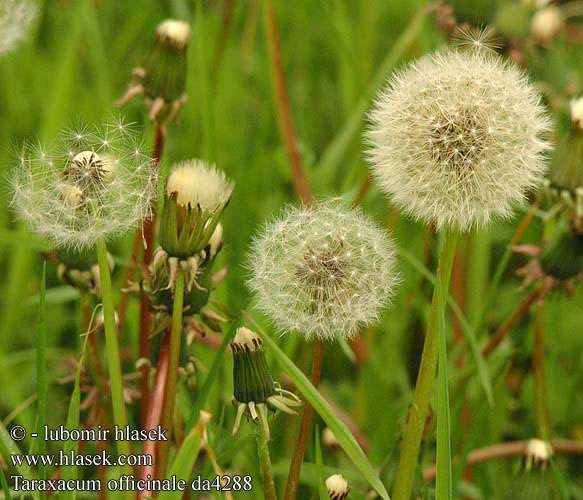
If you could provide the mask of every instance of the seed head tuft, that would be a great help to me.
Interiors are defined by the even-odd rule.
[[[13,197],[12,204],[19,217],[28,223],[35,232],[53,242],[56,247],[80,250],[90,248],[97,239],[114,237],[136,226],[149,215],[158,174],[150,157],[143,153],[141,145],[129,125],[120,122],[93,129],[83,128],[66,132],[58,142],[51,146],[25,145],[21,154],[20,163],[14,170],[12,178]]]
[[[37,13],[37,4],[32,0],[2,0],[0,3],[0,54],[7,53],[25,38]]]
[[[257,307],[268,315],[281,331],[299,331],[309,340],[314,338],[327,339],[349,338],[355,335],[359,327],[372,323],[379,315],[381,308],[388,303],[397,281],[393,245],[384,232],[359,211],[347,208],[336,199],[309,207],[291,207],[280,217],[268,224],[252,245],[250,260],[251,276],[248,283],[255,295]]]
[[[157,37],[161,41],[179,49],[184,49],[188,43],[191,29],[189,23],[184,21],[178,20],[168,19],[159,24],[156,30]]]
[[[462,231],[486,223],[495,215],[504,217],[511,215],[513,203],[524,200],[526,191],[538,185],[545,170],[543,153],[549,146],[541,136],[549,130],[550,122],[535,90],[517,67],[503,61],[492,51],[477,47],[462,49],[447,49],[421,58],[396,75],[380,94],[370,118],[371,125],[367,133],[367,141],[370,146],[369,157],[375,176],[383,189],[401,209],[417,218],[441,227],[452,226]]]

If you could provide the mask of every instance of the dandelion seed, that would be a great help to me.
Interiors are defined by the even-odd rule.
[[[3,0],[0,3],[0,54],[6,53],[13,49],[24,39],[28,32],[37,13],[37,4],[32,0]]]
[[[544,153],[549,147],[542,136],[550,129],[550,122],[536,92],[519,69],[502,61],[494,52],[478,49],[447,49],[420,59],[395,76],[387,88],[381,92],[371,116],[371,126],[367,133],[367,141],[370,145],[369,158],[375,175],[380,185],[399,207],[416,218],[435,224],[438,228],[450,226],[463,231],[488,222],[494,216],[508,217],[511,213],[513,204],[524,200],[527,191],[538,185],[545,170]]]
[[[379,315],[382,307],[388,303],[397,280],[395,269],[393,245],[384,232],[358,211],[346,208],[337,200],[317,204],[313,207],[289,208],[280,219],[271,222],[255,240],[251,248],[249,285],[255,295],[257,307],[268,315],[281,331],[299,331],[308,339],[335,339],[352,337],[360,327],[372,323]]]
[[[133,143],[115,127],[107,125],[84,133],[66,132],[61,140],[52,147],[38,146],[28,146],[19,166],[14,170],[12,178],[13,196],[12,205],[17,213],[35,232],[53,242],[56,247],[82,250],[91,247],[98,239],[114,237],[136,226],[149,215],[157,178],[153,163],[145,154],[141,160],[132,155]],[[108,137],[107,143],[102,139]]]

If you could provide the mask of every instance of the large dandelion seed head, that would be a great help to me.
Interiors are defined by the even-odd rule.
[[[12,180],[13,194],[13,206],[19,217],[28,223],[35,232],[53,242],[56,247],[66,247],[79,250],[92,246],[97,239],[113,237],[133,228],[149,215],[157,180],[157,172],[150,157],[142,152],[142,147],[128,124],[117,123],[94,129],[83,128],[66,132],[53,147],[27,145],[23,149],[18,167],[14,169]]]
[[[0,55],[11,50],[20,42],[24,39],[37,13],[37,8],[36,3],[32,0],[2,0],[0,3]]]
[[[449,49],[424,57],[397,74],[381,93],[371,114],[371,126],[367,134],[370,161],[379,184],[400,208],[417,218],[434,224],[439,228],[446,226],[462,230],[486,223],[494,216],[510,216],[514,203],[524,200],[528,190],[538,185],[545,170],[544,152],[549,147],[542,136],[550,129],[550,123],[538,94],[518,68],[501,60],[495,53],[480,47],[461,49]]]
[[[353,337],[359,328],[373,322],[390,299],[397,280],[393,246],[384,232],[359,211],[346,208],[338,201],[320,203],[312,207],[290,208],[280,217],[268,224],[252,245],[250,264],[252,273],[249,284],[255,295],[258,308],[267,314],[281,331],[298,331],[308,339],[336,339]]]

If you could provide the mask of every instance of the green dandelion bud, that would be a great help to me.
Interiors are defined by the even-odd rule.
[[[242,326],[237,331],[235,336],[230,345],[233,355],[233,374],[234,394],[233,401],[237,408],[237,413],[233,430],[233,435],[237,432],[244,414],[254,422],[260,422],[267,439],[269,439],[269,428],[267,418],[268,409],[274,410],[278,409],[289,414],[298,414],[291,408],[301,406],[301,401],[292,393],[283,389],[273,381],[263,350],[261,338],[254,332]]]
[[[556,239],[542,252],[540,259],[541,267],[546,274],[562,281],[568,280],[577,276],[583,268],[583,234],[576,233],[572,231],[568,230],[558,235]]]
[[[101,286],[99,269],[95,252],[87,249],[83,249],[79,251],[75,251],[65,248],[56,249],[59,262],[57,269],[58,276],[61,281],[82,291],[94,294],[99,295]],[[108,252],[108,258],[110,271],[114,269],[114,260]]]
[[[201,252],[209,243],[221,216],[229,201],[233,190],[233,184],[222,172],[200,160],[190,160],[177,165],[170,175],[166,185],[165,205],[161,216],[160,235],[160,244],[169,256],[181,259],[187,259]]]
[[[186,85],[187,65],[186,49],[190,35],[190,26],[187,22],[169,19],[161,23],[156,30],[156,37],[151,52],[144,65],[145,74],[143,79],[144,95],[153,100],[161,98],[167,103],[177,100],[184,94]]]

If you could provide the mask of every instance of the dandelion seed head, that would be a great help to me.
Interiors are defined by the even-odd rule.
[[[571,120],[578,128],[583,129],[583,96],[575,99],[571,100],[570,105]]]
[[[543,136],[550,128],[550,122],[538,95],[523,73],[516,67],[503,61],[493,52],[479,48],[447,49],[422,58],[398,73],[381,93],[370,116],[371,124],[366,137],[370,147],[369,158],[374,174],[383,189],[401,209],[417,218],[435,224],[438,228],[449,226],[463,231],[488,222],[494,216],[509,217],[515,203],[523,201],[528,191],[538,185],[545,171],[544,153],[549,147]]]
[[[248,283],[255,295],[257,307],[269,316],[282,332],[295,331],[302,333],[308,341],[315,338],[329,340],[353,337],[359,328],[370,324],[377,319],[383,306],[389,302],[397,281],[393,245],[384,232],[359,211],[347,208],[338,200],[319,203],[311,207],[290,207],[281,217],[270,222],[253,242],[250,258],[251,276]]]
[[[178,205],[195,207],[199,206],[204,209],[212,211],[227,203],[232,193],[234,185],[223,172],[201,160],[194,159],[179,163],[175,166],[167,180],[166,190],[168,197],[176,192]]]
[[[326,488],[329,496],[331,500],[344,500],[349,495],[350,489],[348,482],[341,474],[335,474],[328,477],[325,481]]]
[[[12,176],[13,199],[12,205],[18,216],[30,225],[31,229],[53,242],[56,247],[82,250],[91,247],[97,239],[114,237],[135,227],[149,215],[157,181],[157,170],[152,160],[145,155],[137,157],[133,154],[135,144],[126,127],[122,130],[113,124],[93,129],[67,130],[54,145],[27,145]]]
[[[24,39],[28,32],[37,13],[37,6],[34,0],[2,0],[0,3],[0,54],[6,53],[13,49]]]

